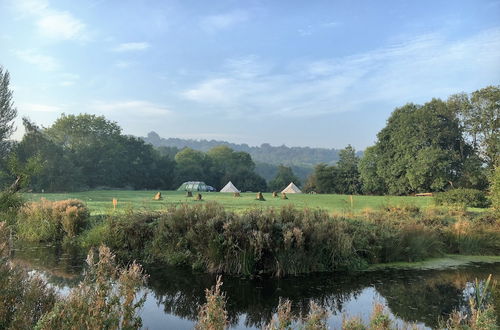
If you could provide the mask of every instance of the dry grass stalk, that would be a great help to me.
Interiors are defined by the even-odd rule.
[[[217,276],[216,285],[210,289],[205,289],[206,302],[200,309],[198,316],[198,322],[195,328],[199,330],[221,330],[229,328],[228,315],[226,308],[226,299],[225,294],[221,291],[222,281],[221,276]]]

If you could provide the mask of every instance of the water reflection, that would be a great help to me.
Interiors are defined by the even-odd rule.
[[[331,312],[330,325],[338,327],[343,313],[348,312],[349,315],[359,315],[368,320],[374,300],[379,300],[389,308],[393,316],[406,322],[413,322],[430,327],[437,327],[439,317],[447,317],[453,310],[466,308],[468,299],[463,289],[475,278],[484,279],[490,274],[500,275],[500,264],[480,264],[453,269],[439,270],[413,271],[396,270],[351,274],[320,274],[282,279],[244,279],[225,276],[223,288],[228,298],[227,308],[231,324],[235,327],[249,327],[260,328],[272,318],[281,297],[293,301],[292,309],[296,316],[308,314],[309,303],[311,299]],[[215,283],[215,276],[194,273],[189,269],[172,268],[152,269],[146,270],[150,275],[148,286],[148,298],[143,311],[144,325],[152,329],[168,324],[177,328],[191,328],[197,316],[199,306],[205,302],[204,291]],[[75,286],[78,282],[85,256],[79,251],[65,251],[56,247],[27,246],[13,252],[13,261],[25,267],[42,272],[50,283],[60,288]],[[500,310],[500,306],[496,306],[497,314]]]

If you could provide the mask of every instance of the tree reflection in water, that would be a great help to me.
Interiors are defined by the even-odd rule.
[[[372,294],[375,301],[377,293],[384,299],[387,306],[394,316],[406,322],[414,322],[423,324],[429,327],[436,327],[439,317],[446,318],[453,310],[466,308],[468,299],[464,291],[467,285],[476,278],[485,279],[489,274],[500,275],[500,264],[491,264],[471,265],[454,269],[417,271],[413,270],[392,270],[351,274],[319,274],[281,279],[246,279],[224,276],[222,289],[226,292],[228,313],[231,324],[235,326],[244,317],[244,326],[260,328],[271,320],[281,298],[292,300],[292,311],[295,316],[306,315],[309,311],[309,301],[313,300],[336,316],[345,312],[344,307],[348,302],[350,307],[357,309],[347,311],[351,315],[369,315],[372,308],[371,304],[351,303],[362,294]],[[148,300],[154,300],[166,313],[177,317],[194,321],[197,317],[199,308],[205,301],[204,290],[214,285],[216,276],[194,273],[190,269],[170,268],[157,269],[151,268],[146,271],[151,275],[148,282]],[[41,272],[49,282],[59,288],[69,287],[77,285],[85,258],[81,251],[64,251],[54,247],[28,246],[14,252],[13,261],[27,268]],[[500,294],[498,287],[494,298],[497,315],[500,310]]]

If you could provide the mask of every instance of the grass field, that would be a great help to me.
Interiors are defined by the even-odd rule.
[[[366,208],[377,209],[384,206],[393,205],[413,205],[421,207],[426,207],[433,204],[432,197],[388,196],[353,196],[351,205],[350,196],[346,195],[318,194],[314,195],[304,194],[288,194],[288,200],[283,200],[279,198],[273,198],[271,193],[264,193],[265,201],[256,201],[256,193],[242,193],[238,199],[230,193],[202,193],[204,201],[197,201],[193,198],[186,198],[184,192],[172,191],[161,191],[164,200],[156,201],[152,199],[157,191],[98,190],[100,191],[91,191],[68,193],[28,193],[24,195],[28,201],[37,201],[43,198],[50,200],[59,200],[75,198],[86,202],[93,215],[109,213],[113,211],[112,199],[116,198],[118,202],[117,210],[124,210],[130,209],[139,210],[159,210],[184,203],[193,204],[215,201],[221,204],[226,208],[237,212],[256,207],[280,207],[284,205],[292,204],[298,208],[319,208],[338,213],[349,212],[359,212]]]

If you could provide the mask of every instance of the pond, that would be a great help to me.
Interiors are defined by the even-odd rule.
[[[347,274],[317,274],[279,279],[245,279],[227,276],[223,277],[223,289],[228,298],[227,308],[232,327],[236,329],[251,328],[262,328],[272,317],[281,298],[290,299],[292,303],[292,311],[297,315],[307,315],[310,299],[329,310],[329,328],[339,328],[344,316],[359,316],[368,322],[375,301],[385,305],[392,318],[398,322],[409,322],[416,323],[422,328],[432,328],[437,326],[439,318],[446,318],[454,310],[465,310],[471,285],[475,278],[484,280],[490,274],[497,278],[500,273],[500,263],[476,263],[464,266],[435,270],[385,270]],[[200,273],[195,273],[189,269],[171,268],[147,269],[149,276],[148,285],[143,289],[147,294],[147,300],[141,312],[144,326],[150,329],[193,329],[199,306],[205,302],[204,290],[214,285],[216,276]],[[13,262],[29,270],[39,273],[53,286],[64,294],[79,282],[85,257],[80,251],[67,251],[51,246],[23,244],[23,248],[15,248],[12,253]],[[498,314],[500,306],[495,306]]]

